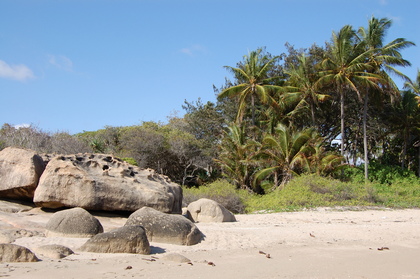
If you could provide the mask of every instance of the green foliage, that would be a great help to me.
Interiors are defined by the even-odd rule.
[[[219,203],[229,210],[234,213],[245,213],[245,206],[242,201],[247,192],[242,190],[236,190],[236,186],[232,184],[225,180],[218,180],[209,184],[201,186],[197,188],[189,188],[183,187],[183,203],[187,205],[192,202],[202,198],[207,198],[215,201]]]
[[[120,159],[132,165],[137,166],[138,166],[138,165],[137,161],[133,158],[129,157],[124,157],[126,158],[122,158]]]
[[[254,195],[245,200],[247,207],[247,212],[272,211],[287,211],[326,206],[360,206],[373,205],[370,189],[363,184],[346,182],[314,175],[302,175],[293,179],[282,189],[278,189],[266,195],[262,196]]]
[[[397,181],[407,179],[411,179],[415,180],[417,178],[415,174],[411,171],[407,169],[404,169],[399,166],[393,165],[385,165],[373,160],[369,165],[369,177],[372,182],[387,185],[389,185]],[[351,179],[353,181],[357,183],[363,183],[363,171],[364,165],[356,167],[350,167],[346,169],[345,174],[347,180]]]
[[[255,165],[256,161],[251,158],[256,152],[258,143],[248,137],[243,126],[241,126],[234,124],[228,127],[227,131],[220,146],[221,149],[219,157],[217,161],[222,169],[224,176],[238,188],[243,189],[253,190],[260,193],[263,191],[260,185],[252,183],[253,175],[255,171]]]
[[[410,177],[395,179],[390,185],[382,184],[378,185],[377,188],[378,195],[382,198],[383,205],[390,207],[399,208],[414,208],[412,207],[420,208],[420,179],[411,175]]]

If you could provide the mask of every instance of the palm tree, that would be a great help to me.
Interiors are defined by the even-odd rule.
[[[319,175],[327,176],[332,174],[336,171],[343,168],[346,164],[342,164],[343,158],[339,155],[333,152],[326,150],[325,145],[325,139],[322,137],[318,137],[312,144],[313,147],[312,152],[308,158],[308,164],[312,173]]]
[[[258,145],[255,141],[247,138],[245,131],[244,126],[240,127],[239,125],[233,124],[228,127],[226,133],[220,146],[221,150],[219,157],[216,161],[220,166],[225,176],[233,180],[233,182],[238,188],[243,189],[250,190],[253,188],[252,177],[254,170],[252,157],[256,150]],[[262,189],[258,186],[253,189],[257,193],[262,193]]]
[[[322,61],[321,66],[323,70],[321,72],[322,76],[317,82],[318,86],[327,85],[333,85],[337,91],[340,101],[341,141],[341,155],[344,159],[344,148],[346,140],[345,131],[345,101],[346,93],[354,91],[361,99],[360,87],[377,87],[376,81],[378,80],[378,76],[371,73],[372,66],[365,61],[366,53],[361,47],[355,32],[351,25],[345,25],[338,33],[333,32],[331,45],[326,58]]]
[[[402,38],[398,38],[385,45],[384,44],[384,38],[388,29],[392,26],[392,21],[386,18],[379,19],[372,17],[369,21],[367,29],[361,27],[358,32],[361,40],[361,45],[364,47],[366,56],[366,62],[372,65],[372,68],[368,71],[379,76],[377,80],[378,87],[374,89],[371,93],[387,93],[395,96],[399,94],[398,88],[391,78],[387,73],[392,73],[406,80],[409,79],[394,67],[399,66],[405,67],[411,65],[408,61],[403,59],[400,50],[415,44]],[[363,127],[364,149],[365,173],[365,180],[368,180],[368,163],[367,128],[367,113],[369,98],[369,93],[372,88],[366,87],[364,91]]]
[[[405,165],[407,158],[407,149],[410,144],[415,136],[419,135],[420,127],[420,109],[417,104],[416,97],[417,95],[410,91],[403,91],[401,95],[401,100],[394,105],[393,114],[394,119],[398,121],[396,132],[401,135],[403,140],[403,144],[401,154],[401,167],[405,169]]]
[[[275,129],[274,134],[268,134],[264,137],[261,150],[256,156],[262,161],[271,166],[262,169],[255,174],[254,179],[254,184],[256,184],[260,181],[271,175],[274,175],[274,186],[277,187],[278,183],[278,176],[282,176],[282,181],[280,185],[285,185],[292,177],[292,176],[297,174],[298,169],[306,167],[305,163],[307,162],[305,159],[307,153],[311,151],[310,141],[311,141],[313,133],[313,129],[309,128],[302,131],[294,131],[285,125],[280,123]]]
[[[257,49],[256,51],[252,51],[247,55],[245,55],[243,64],[236,68],[235,67],[225,66],[225,68],[232,72],[239,83],[238,84],[225,89],[218,95],[219,100],[227,97],[230,98],[239,98],[239,105],[236,120],[238,124],[242,122],[248,101],[250,100],[252,113],[252,124],[256,125],[255,114],[255,109],[256,97],[263,103],[275,103],[274,99],[272,98],[271,93],[281,88],[282,87],[271,84],[274,79],[278,79],[278,77],[273,77],[269,78],[268,74],[275,62],[279,57],[277,56],[270,59],[267,55],[262,55],[262,49]]]
[[[415,94],[419,95],[420,93],[420,69],[418,69],[417,72],[417,76],[415,81],[406,81],[404,85],[404,88],[410,90],[412,90]],[[416,100],[418,101],[419,108],[420,106],[420,96],[416,96]]]
[[[297,99],[296,111],[299,111],[300,108],[309,106],[311,115],[312,126],[315,126],[315,110],[319,103],[324,101],[330,96],[326,94],[322,94],[316,86],[316,82],[319,78],[318,73],[314,68],[314,64],[313,66],[304,52],[298,58],[298,64],[296,65],[290,63],[287,70],[284,71],[289,77],[287,82],[288,86],[286,90],[291,91],[284,95],[284,99],[288,99],[287,103],[294,99]]]

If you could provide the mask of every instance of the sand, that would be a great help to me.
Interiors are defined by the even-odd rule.
[[[182,246],[151,242],[152,255],[118,254],[102,254],[81,252],[77,250],[87,239],[68,238],[26,237],[17,239],[14,243],[33,249],[43,244],[62,244],[74,250],[76,253],[60,260],[41,257],[41,261],[34,263],[0,263],[0,277],[41,279],[52,278],[234,278],[420,278],[420,209],[403,210],[379,209],[364,210],[320,208],[301,212],[237,215],[237,223],[197,223],[198,228],[207,236],[201,243],[191,246]],[[23,228],[42,232],[52,213],[36,208],[25,212],[13,213],[0,212],[0,229],[13,228]],[[100,220],[106,231],[122,226],[125,222],[125,216],[94,215]],[[176,253],[189,258],[191,263],[182,263],[165,259],[165,255]]]

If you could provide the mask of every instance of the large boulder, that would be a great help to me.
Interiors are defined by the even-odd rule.
[[[71,207],[80,207],[90,210],[123,211],[133,212],[144,206],[152,207],[162,212],[175,213],[181,213],[182,195],[182,190],[180,186],[170,181],[167,177],[157,174],[153,170],[136,167],[110,155],[100,154],[80,154],[68,156],[57,156],[49,162],[42,176],[35,192],[34,201],[36,205],[48,208]]]
[[[126,226],[119,228],[115,229],[109,232],[103,233],[96,235],[87,241],[80,249],[80,250],[88,252],[101,253],[125,253],[146,254],[150,254],[150,247],[149,242],[146,235],[145,230],[142,226]]]
[[[91,237],[99,233],[103,233],[103,228],[101,224],[98,219],[93,216],[88,212],[84,209],[80,208],[74,208],[70,209],[59,211],[53,214],[49,220],[46,225],[47,232],[47,236],[52,237],[56,236],[71,237],[81,237],[79,238]]]
[[[143,207],[130,215],[126,222],[125,226],[140,225],[144,227],[149,241],[182,245],[194,245],[200,242],[204,236],[200,230],[188,219],[181,215],[163,213],[148,207]]]
[[[187,213],[189,218],[194,222],[235,222],[236,220],[235,216],[228,210],[222,205],[215,201],[208,199],[203,198],[189,204],[187,208]]]
[[[32,251],[31,251],[27,248],[19,245],[11,244],[0,244],[0,262],[34,262],[38,261],[38,259]]]
[[[41,175],[45,169],[45,165],[43,159],[33,151],[20,148],[8,147],[0,151],[0,197],[23,199],[27,199],[31,200],[34,196],[34,192],[38,184]]]

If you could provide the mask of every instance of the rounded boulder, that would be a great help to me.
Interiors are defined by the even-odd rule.
[[[51,218],[46,225],[47,232],[47,236],[54,237],[54,236],[69,237],[78,237],[82,238],[87,237],[91,237],[99,233],[103,233],[103,228],[101,224],[98,219],[93,216],[87,211],[81,208],[72,208],[54,213]]]

